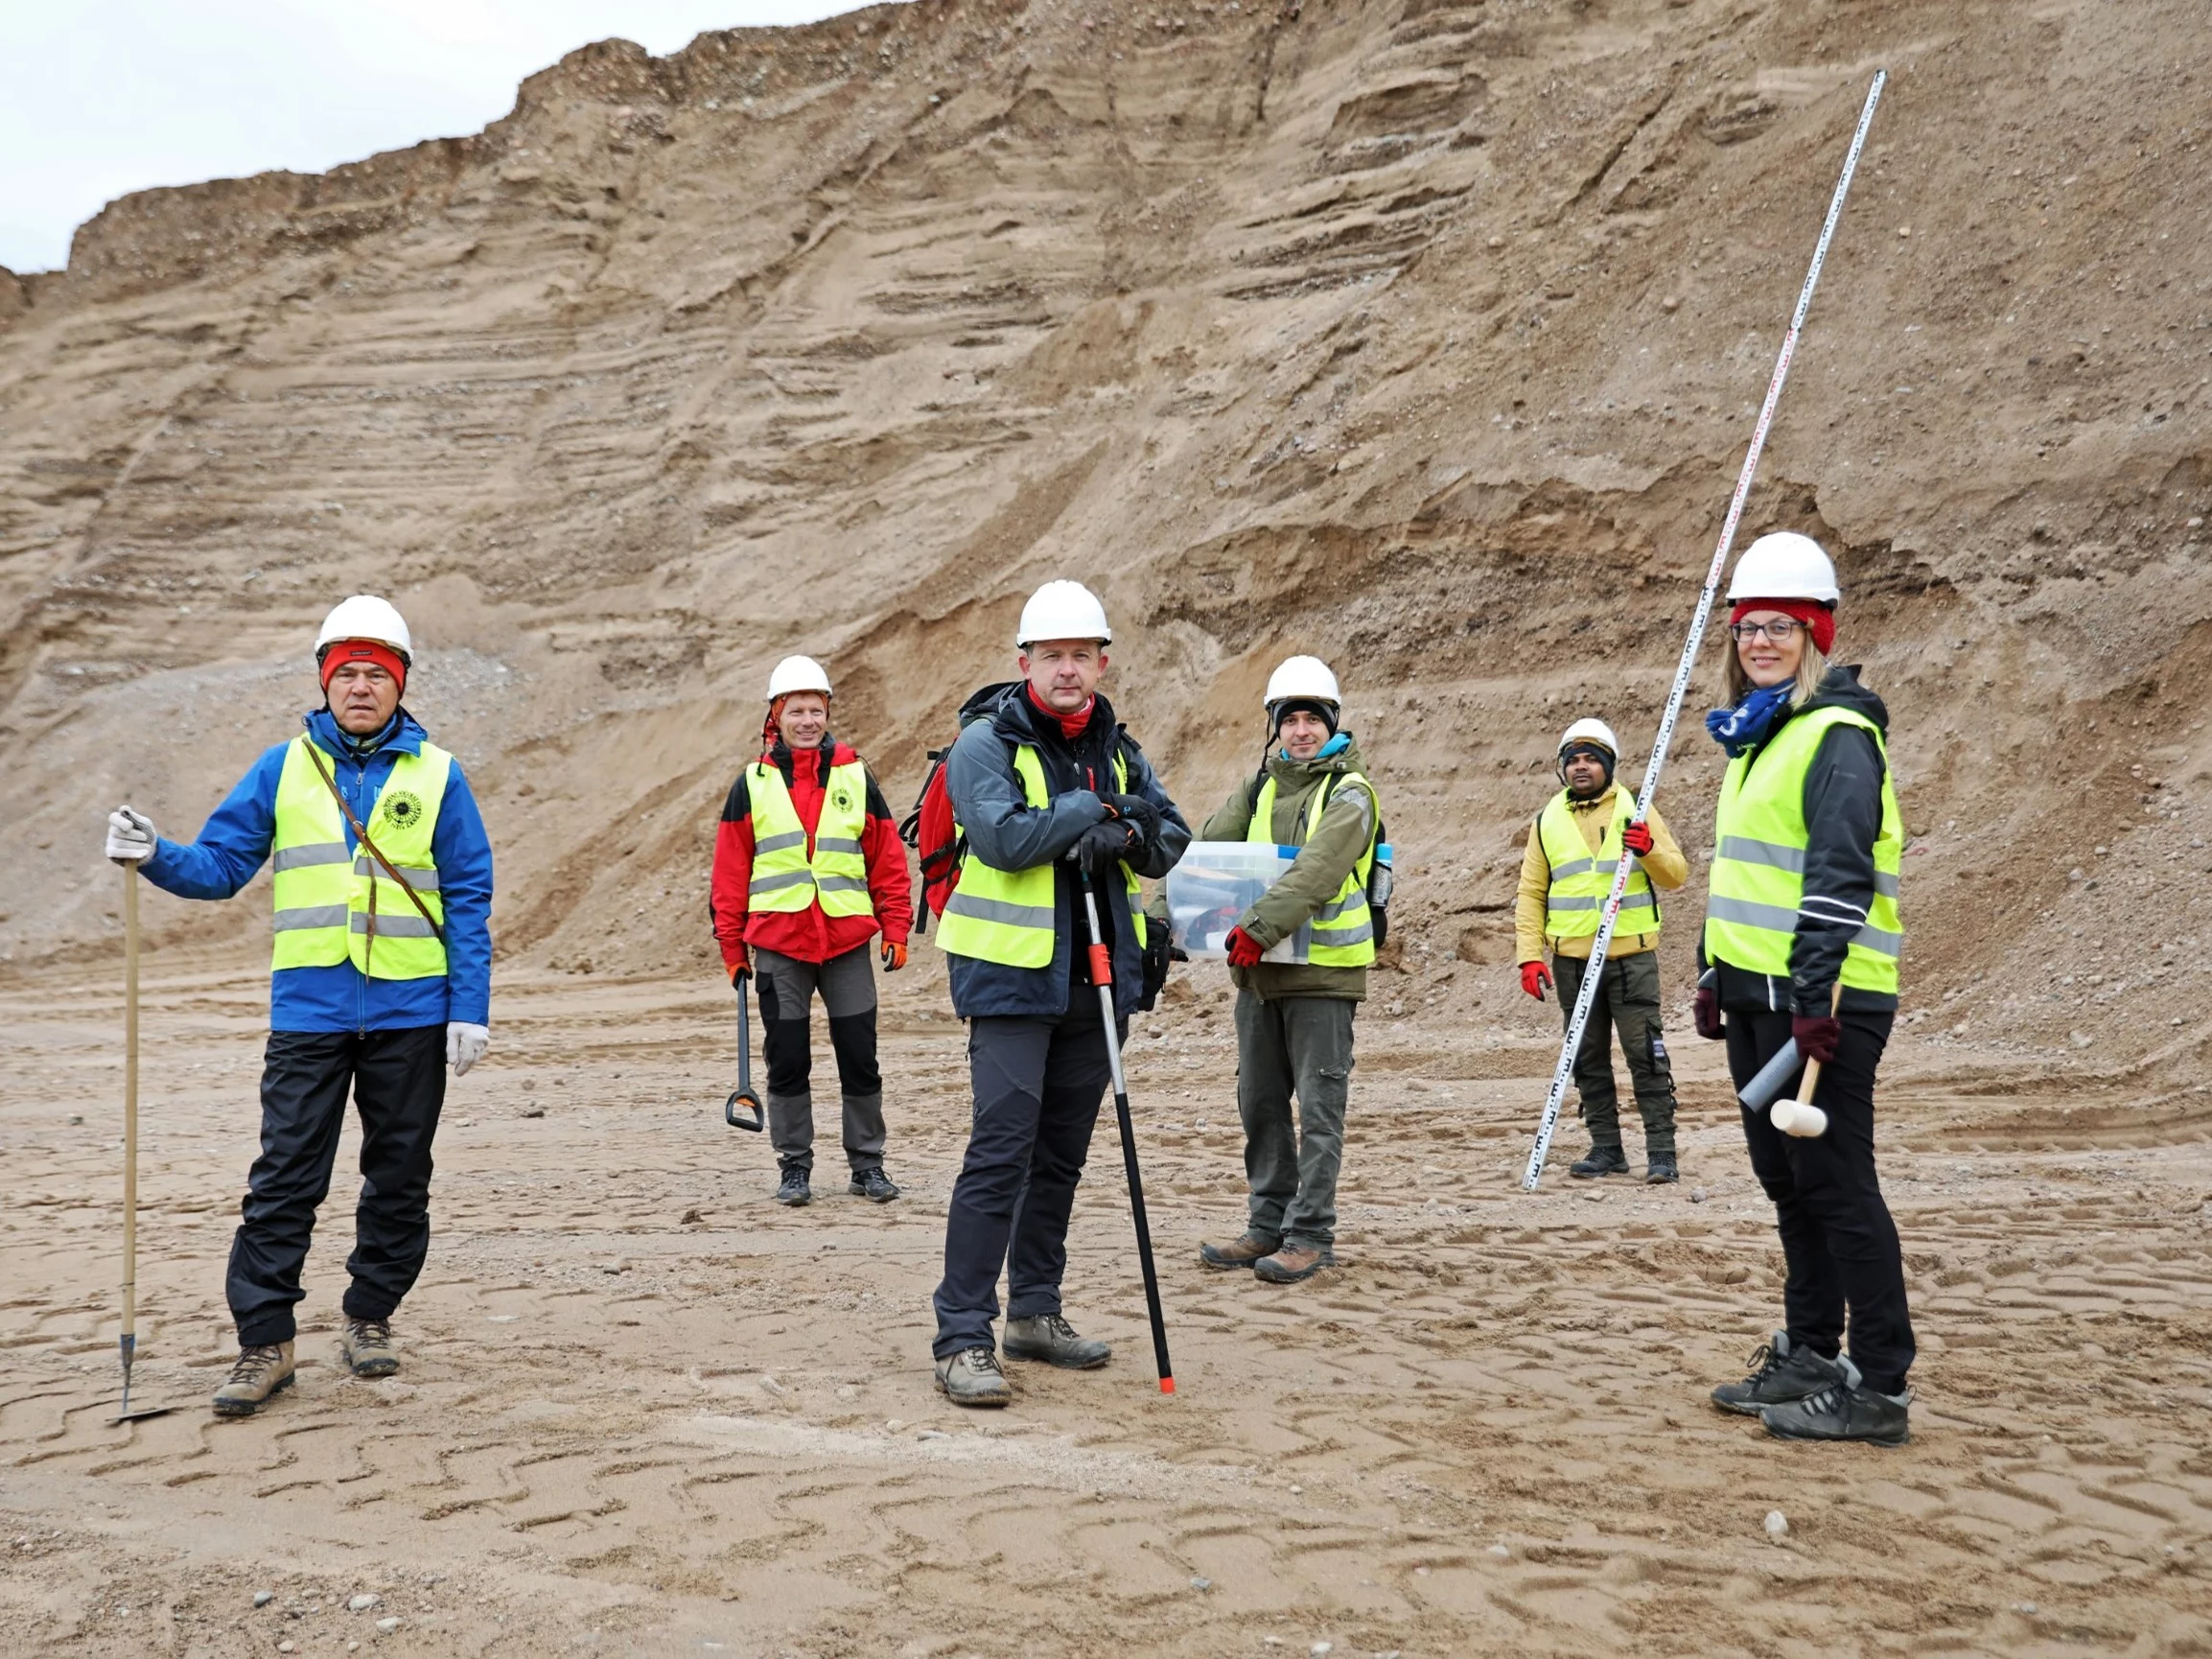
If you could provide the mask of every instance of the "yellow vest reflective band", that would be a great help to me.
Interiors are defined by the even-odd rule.
[[[1347,772],[1336,779],[1335,789],[1355,785],[1367,790],[1372,810],[1369,843],[1335,897],[1312,917],[1308,962],[1316,967],[1362,968],[1375,960],[1373,921],[1367,893],[1381,819],[1379,802],[1371,783],[1360,774]],[[1259,790],[1246,837],[1248,843],[1276,845],[1272,826],[1278,781],[1269,774]],[[1316,786],[1308,800],[1304,835],[1309,841],[1325,810],[1332,789],[1326,782]]]
[[[1711,873],[1705,932],[1706,957],[1768,976],[1787,977],[1803,892],[1808,832],[1804,814],[1804,785],[1825,734],[1837,725],[1855,725],[1872,735],[1884,759],[1881,824],[1874,849],[1874,891],[1867,921],[1847,949],[1840,979],[1846,988],[1896,994],[1902,933],[1898,903],[1902,827],[1881,732],[1870,719],[1849,709],[1826,708],[1788,720],[1762,750],[1732,760],[1723,779],[1715,818],[1715,856]]]
[[[289,746],[275,793],[272,859],[274,909],[273,969],[330,967],[348,960],[369,977],[400,981],[445,975],[446,948],[406,892],[362,850],[348,852],[344,816],[306,750],[311,740],[303,734]],[[419,755],[400,754],[364,823],[371,839],[414,890],[441,928],[445,920],[432,851],[436,824],[453,763],[452,755],[426,741]],[[325,754],[322,762],[336,774],[336,763]]]
[[[1620,835],[1634,815],[1634,799],[1624,790],[1614,790],[1614,809],[1596,853],[1593,855],[1564,789],[1546,806],[1537,823],[1541,843],[1550,867],[1545,930],[1552,938],[1595,936],[1621,852]],[[1660,909],[1650,881],[1638,861],[1632,863],[1617,924],[1622,930],[1647,936],[1660,931]]]
[[[826,785],[810,860],[806,833],[779,767],[758,761],[746,770],[755,843],[748,904],[751,913],[802,912],[819,900],[826,917],[854,917],[873,914],[861,839],[866,820],[867,779],[865,766],[857,760],[832,767]]]
[[[946,952],[1016,968],[1040,969],[1050,966],[1055,954],[1057,921],[1054,866],[1047,864],[1009,873],[987,864],[970,846],[963,854],[957,885],[945,903],[939,933],[939,946]],[[1051,804],[1041,761],[1033,747],[1021,744],[1014,749],[1013,763],[1028,806],[1042,809]],[[1139,904],[1140,883],[1124,863],[1129,912],[1140,950],[1146,940],[1146,921]],[[1128,765],[1117,745],[1113,765],[1116,793],[1128,793]]]

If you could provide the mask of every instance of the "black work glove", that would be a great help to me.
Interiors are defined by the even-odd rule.
[[[1148,923],[1147,942],[1142,953],[1142,990],[1137,1006],[1140,1012],[1152,1012],[1168,978],[1173,952],[1166,928]]]
[[[1117,819],[1109,819],[1087,829],[1071,849],[1076,861],[1095,878],[1110,875],[1133,850],[1136,834],[1130,823]]]
[[[1709,1040],[1722,1040],[1727,1036],[1717,989],[1701,985],[1696,991],[1693,1000],[1693,1024],[1698,1036]]]
[[[1162,823],[1162,814],[1156,806],[1141,796],[1130,794],[1104,794],[1100,798],[1114,817],[1131,826],[1146,845],[1156,841]]]

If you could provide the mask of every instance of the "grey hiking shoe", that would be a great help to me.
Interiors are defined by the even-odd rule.
[[[1255,1262],[1253,1270],[1257,1278],[1272,1283],[1283,1284],[1298,1282],[1311,1278],[1321,1270],[1338,1266],[1333,1250],[1327,1248],[1299,1245],[1285,1245],[1276,1251]]]
[[[213,1407],[218,1415],[240,1416],[254,1414],[277,1392],[292,1384],[294,1375],[293,1342],[243,1346],[227,1380],[214,1392]]]
[[[1826,1387],[1804,1398],[1768,1407],[1759,1414],[1768,1435],[1786,1439],[1860,1442],[1894,1447],[1909,1443],[1909,1390],[1891,1396],[1868,1388],[1848,1356],[1839,1356],[1835,1362],[1816,1361],[1828,1373]]]
[[[1570,1166],[1570,1176],[1579,1179],[1594,1179],[1629,1171],[1630,1166],[1621,1146],[1617,1144],[1609,1146],[1594,1146],[1586,1157]]]
[[[1647,1171],[1645,1180],[1648,1184],[1669,1184],[1679,1182],[1679,1170],[1676,1156],[1671,1153],[1649,1153],[1647,1157]]]
[[[1251,1269],[1260,1259],[1273,1254],[1280,1247],[1282,1241],[1248,1230],[1224,1247],[1201,1242],[1199,1252],[1202,1266],[1222,1270]]]
[[[1711,1392],[1711,1399],[1719,1409],[1739,1414],[1758,1415],[1767,1408],[1803,1399],[1828,1387],[1834,1373],[1831,1365],[1807,1349],[1793,1346],[1786,1331],[1776,1331],[1768,1344],[1756,1350],[1750,1360],[1750,1375],[1742,1382],[1719,1385]]]
[[[892,1202],[900,1196],[900,1188],[889,1179],[881,1167],[876,1167],[853,1172],[849,1182],[849,1193],[880,1203]]]
[[[1040,1361],[1063,1368],[1089,1369],[1105,1365],[1111,1355],[1110,1345],[1101,1341],[1082,1338],[1063,1316],[1054,1314],[1008,1320],[1002,1346],[1007,1358]]]
[[[935,1374],[938,1388],[956,1405],[982,1408],[1006,1407],[1012,1400],[1012,1390],[994,1350],[978,1344],[936,1362]]]
[[[808,1204],[811,1200],[809,1171],[793,1166],[787,1166],[782,1170],[780,1185],[775,1195],[775,1201],[782,1204],[795,1207]]]
[[[370,1378],[388,1376],[400,1370],[400,1360],[393,1344],[388,1320],[361,1320],[349,1317],[344,1320],[339,1340],[342,1356],[355,1377]]]

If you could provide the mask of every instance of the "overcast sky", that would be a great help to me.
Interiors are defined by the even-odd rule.
[[[518,82],[582,44],[618,35],[664,56],[707,29],[799,23],[851,9],[859,0],[0,0],[0,264],[22,272],[64,266],[72,230],[115,197],[142,188],[279,169],[314,171],[431,137],[473,132],[510,110]]]

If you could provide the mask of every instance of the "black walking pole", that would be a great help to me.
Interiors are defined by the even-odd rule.
[[[1100,994],[1117,1113],[1161,1392],[1172,1395],[1175,1389],[1120,1046],[1109,949],[1103,944],[1094,888],[1089,873],[1078,865],[1089,932],[1090,976]]]
[[[729,1095],[725,1103],[725,1120],[731,1127],[757,1133],[764,1128],[764,1109],[751,1083],[749,1021],[745,981],[751,976],[747,970],[739,970],[734,979],[737,1001],[739,1087]],[[751,1118],[740,1116],[737,1110],[740,1104],[750,1108]]]

